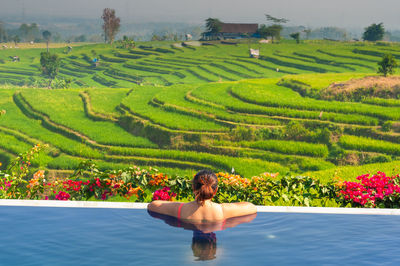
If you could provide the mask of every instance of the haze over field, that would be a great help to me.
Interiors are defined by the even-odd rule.
[[[275,16],[288,18],[291,25],[302,25],[314,27],[329,26],[334,26],[350,28],[363,27],[370,24],[383,22],[388,29],[400,29],[398,12],[400,5],[399,0],[337,0],[333,1],[321,0],[253,0],[242,1],[234,0],[167,0],[149,0],[145,1],[137,0],[52,0],[0,0],[0,19],[5,17],[20,20],[27,18],[37,18],[45,16],[56,17],[85,18],[92,19],[99,18],[103,8],[108,7],[114,8],[123,21],[134,23],[159,22],[172,22],[201,23],[208,17],[219,17],[222,21],[233,22],[252,22],[265,23],[264,13],[268,13]]]

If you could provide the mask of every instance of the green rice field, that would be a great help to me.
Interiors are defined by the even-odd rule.
[[[387,130],[382,125],[400,123],[400,99],[366,98],[356,102],[324,100],[317,95],[331,84],[376,75],[377,63],[387,50],[400,59],[400,46],[396,44],[379,45],[372,43],[347,43],[323,41],[311,41],[298,44],[288,41],[277,44],[251,44],[256,48],[260,47],[261,58],[249,58],[247,43],[232,45],[213,43],[208,45],[176,47],[168,42],[151,42],[139,44],[133,49],[124,49],[102,44],[91,44],[73,47],[71,53],[65,48],[54,48],[50,51],[58,54],[62,60],[58,78],[70,80],[70,88],[64,89],[39,88],[45,79],[40,72],[40,53],[44,49],[0,49],[0,109],[7,112],[0,117],[0,159],[3,169],[12,158],[38,143],[48,144],[49,148],[34,161],[35,165],[52,170],[73,170],[82,160],[91,159],[103,169],[114,169],[134,165],[156,168],[169,174],[191,175],[200,169],[209,168],[215,171],[232,171],[246,177],[266,172],[295,175],[306,174],[326,181],[336,177],[352,180],[358,175],[379,170],[397,174],[400,163],[400,134],[394,127]],[[94,58],[101,60],[97,67],[92,64]],[[16,54],[20,57],[19,63],[12,60]]]

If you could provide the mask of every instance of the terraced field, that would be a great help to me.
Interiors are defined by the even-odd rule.
[[[381,171],[393,171],[400,155],[400,134],[394,131],[384,132],[381,126],[386,123],[395,123],[400,120],[400,100],[394,99],[368,98],[358,102],[323,101],[317,94],[333,82],[341,82],[374,74],[378,60],[389,49],[396,57],[400,57],[400,46],[385,46],[323,42],[298,44],[286,43],[261,45],[261,59],[248,58],[247,44],[229,45],[216,44],[193,47],[176,48],[159,42],[147,44],[131,50],[115,48],[103,45],[89,45],[73,48],[72,52],[66,54],[63,48],[55,49],[63,59],[59,77],[71,79],[72,88],[54,90],[31,88],[43,78],[38,70],[40,49],[0,50],[0,83],[5,84],[0,91],[0,110],[6,110],[6,114],[0,118],[0,160],[6,165],[10,158],[39,142],[49,144],[48,152],[38,157],[34,163],[50,169],[73,169],[82,159],[92,159],[103,168],[115,168],[131,165],[154,166],[168,173],[193,174],[197,169],[208,168],[218,171],[233,171],[247,177],[264,172],[305,173],[327,180],[334,176],[351,174],[341,177],[349,179],[378,163]],[[96,67],[92,65],[92,58],[100,58],[100,65]],[[13,62],[9,57],[18,54],[21,62]],[[339,170],[348,167],[355,171]]]

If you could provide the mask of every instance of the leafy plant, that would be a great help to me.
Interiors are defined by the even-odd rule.
[[[28,151],[20,154],[10,163],[5,172],[0,171],[0,198],[9,199],[22,199],[27,197],[28,193],[28,188],[26,185],[28,182],[29,175],[32,174],[31,164],[31,160],[37,155],[39,151],[43,149],[45,146],[38,144]]]
[[[48,53],[50,52],[42,52],[40,58],[41,70],[44,75],[48,77],[49,81],[48,88],[52,87],[51,86],[52,81],[54,80],[58,73],[61,62],[58,56],[59,55]]]
[[[378,62],[379,67],[378,69],[378,73],[382,73],[384,76],[385,77],[389,74],[393,74],[395,69],[398,65],[398,64],[395,58],[392,54],[385,54],[380,62]]]

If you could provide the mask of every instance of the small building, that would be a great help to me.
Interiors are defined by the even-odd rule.
[[[216,34],[208,32],[203,33],[202,40],[211,40],[219,39],[221,40],[226,39],[230,39],[253,38],[258,38],[260,37],[258,33],[258,24],[256,23],[222,23],[221,26],[221,30]]]
[[[258,29],[258,24],[255,23],[253,24],[233,23],[222,23],[222,25],[221,29],[219,33],[224,39],[234,39],[243,38],[256,37]]]

